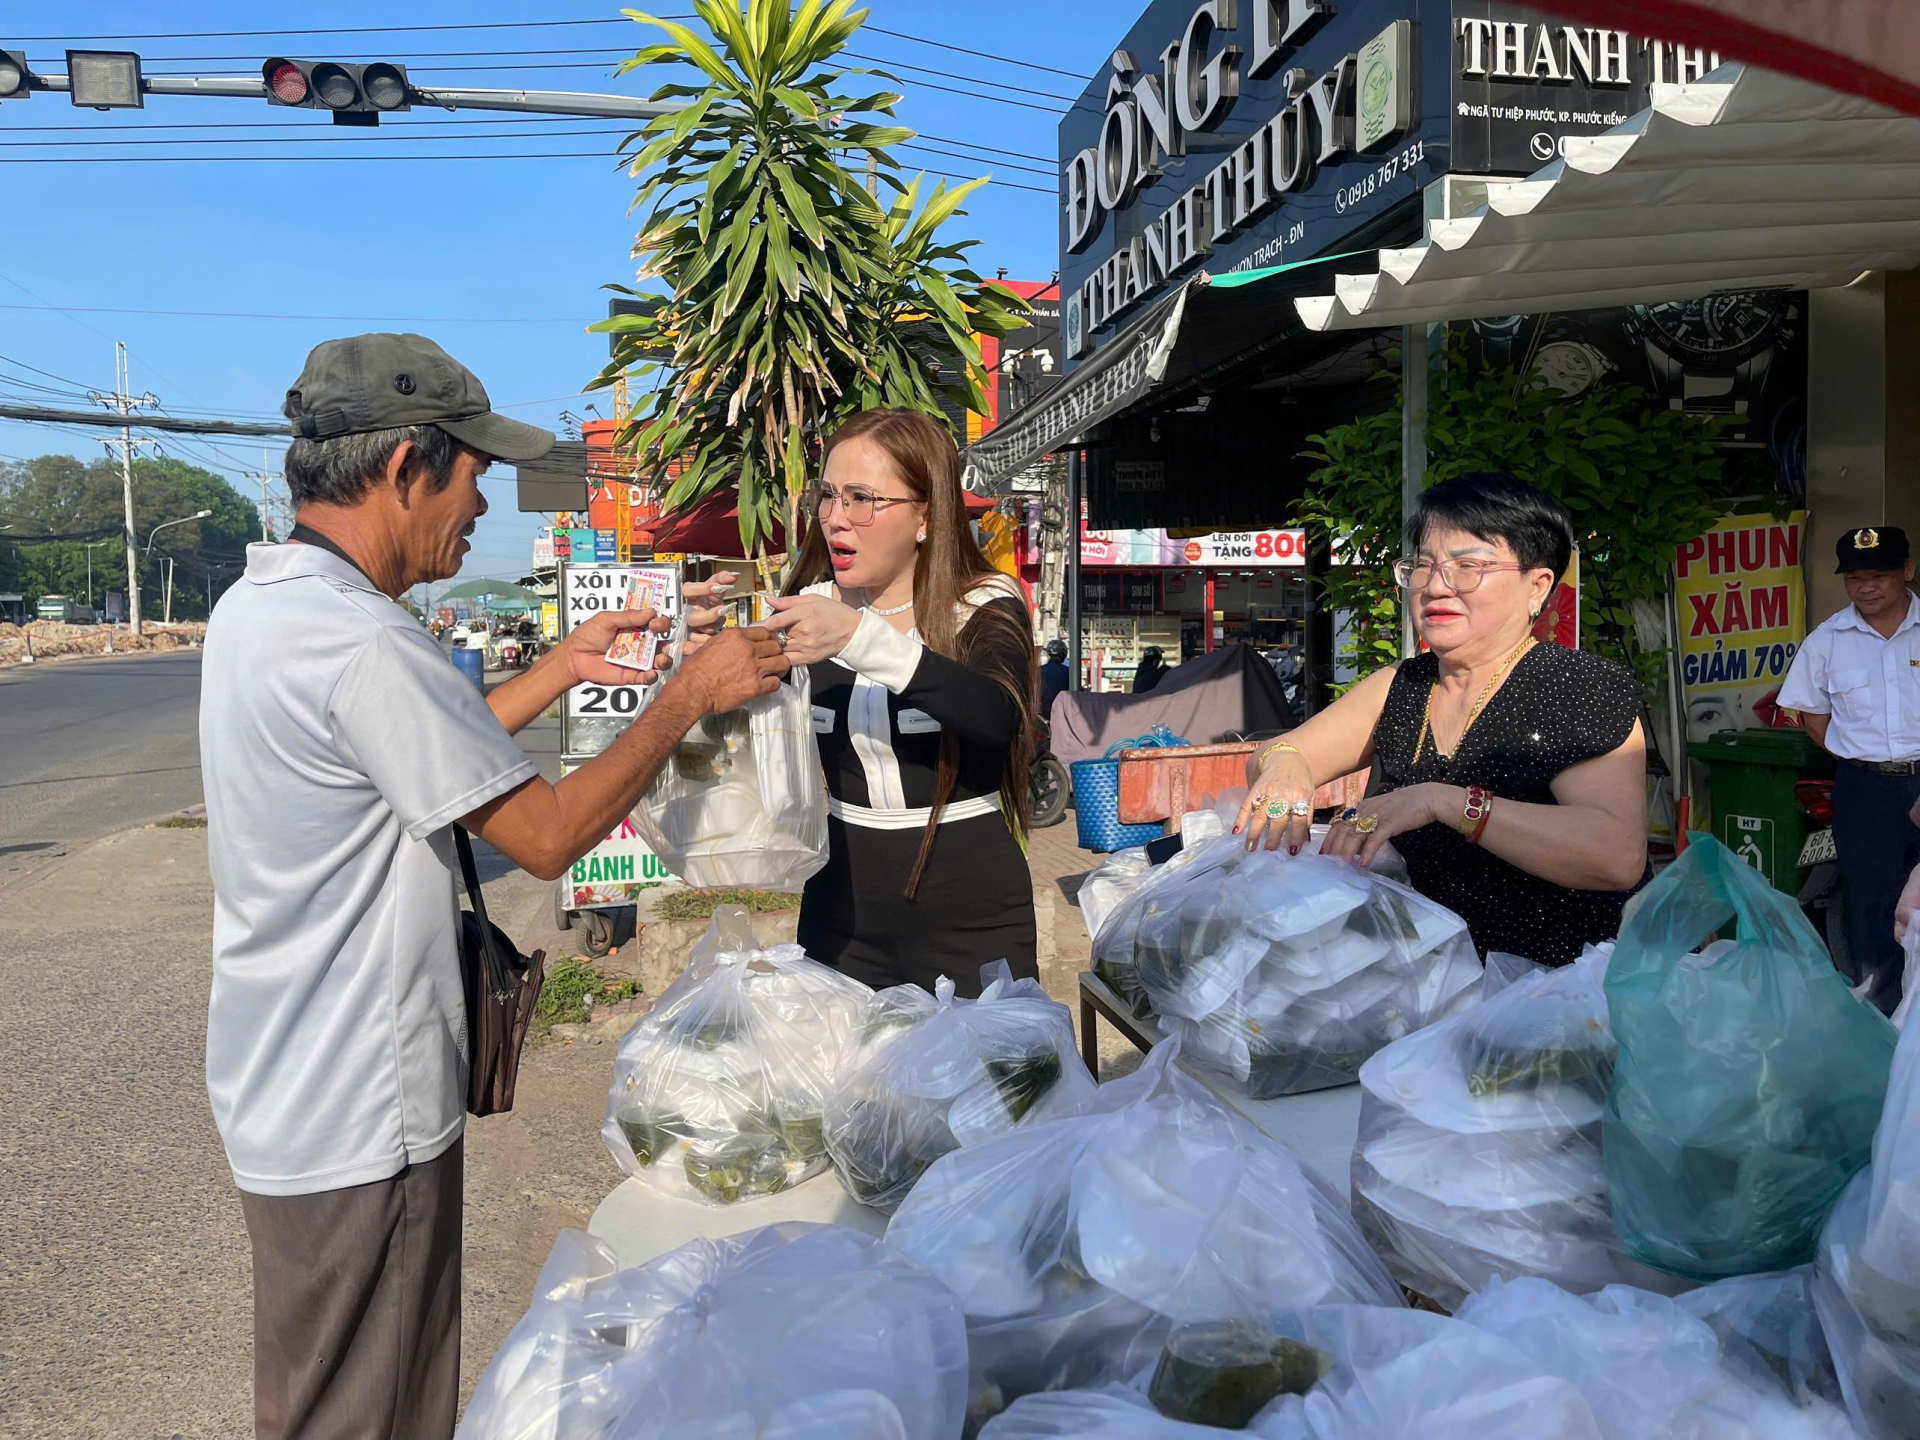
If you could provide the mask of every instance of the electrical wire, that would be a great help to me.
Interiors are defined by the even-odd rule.
[[[47,378],[55,380],[74,388],[74,393],[84,396],[96,387],[88,386],[82,382],[51,372],[4,354],[0,354],[0,361],[12,366],[17,369],[22,369]]]
[[[188,138],[77,140],[46,142],[0,140],[0,149],[24,146],[33,148],[273,145],[277,146],[337,143],[360,144],[378,143],[377,131],[373,135],[359,134],[286,137]],[[628,126],[522,136],[510,130],[452,136],[433,134],[403,134],[385,138],[401,141],[557,140],[561,141],[602,136],[628,136],[634,133]],[[971,161],[974,157],[954,151],[903,142],[894,147],[900,150]],[[1007,161],[1003,168],[1052,177],[1054,169]],[[608,159],[619,159],[619,151],[608,150]]]
[[[346,162],[359,163],[430,161],[592,159],[606,161],[616,157],[598,152],[533,152],[438,155],[292,155],[277,154],[234,156],[112,156],[0,158],[0,165],[70,164],[186,164],[263,162],[281,164]],[[1026,185],[1011,181],[995,181],[1004,188],[1057,197],[1057,188]],[[931,169],[927,173],[951,180],[967,181],[978,177]]]
[[[353,127],[345,127],[346,134],[316,115],[312,121],[298,120],[250,122],[221,121],[165,124],[119,123],[92,125],[18,127],[5,132],[14,135],[36,135],[42,133],[92,133],[108,131],[139,131],[147,133],[188,130],[319,130],[333,132],[320,138],[354,139]],[[916,138],[1050,166],[1054,165],[1053,157],[981,144],[974,141],[917,130]],[[469,127],[509,123],[503,116],[471,119],[384,119],[375,132],[381,135],[394,128],[417,127]],[[527,116],[515,117],[515,126],[597,124],[601,116]],[[40,142],[24,140],[4,143],[51,146],[69,142]],[[460,135],[445,138],[459,140],[479,137]],[[268,136],[263,140],[278,144],[279,137]],[[588,133],[573,131],[559,133]]]
[[[602,56],[601,61],[577,61],[505,66],[467,66],[436,64],[430,68],[448,73],[510,69],[546,70],[615,67],[636,52],[619,46],[536,50],[457,50],[335,55],[326,58],[352,63],[387,62],[417,67],[421,61],[504,58],[526,61],[555,56]],[[937,70],[893,58],[846,50],[837,53],[848,59],[910,72],[961,81],[992,89],[1073,104],[1078,97],[955,72],[950,68]],[[247,69],[216,73],[243,75],[255,73],[265,57],[242,55],[167,55],[142,57],[143,73],[154,75],[205,73],[155,69],[162,65],[202,65],[247,62]],[[63,57],[31,57],[28,66],[64,64]]]
[[[132,33],[116,35],[16,37],[16,43],[31,44],[166,39],[225,39],[348,34],[402,34],[576,28],[637,23],[622,17],[592,17],[579,19],[440,24],[185,32]],[[1075,71],[997,54],[865,23],[861,29],[914,43],[1071,79],[1084,79]],[[694,15],[681,14],[658,17],[679,22],[699,19]]]

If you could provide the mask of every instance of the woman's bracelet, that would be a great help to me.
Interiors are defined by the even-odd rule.
[[[1301,752],[1293,745],[1284,741],[1274,741],[1256,752],[1254,759],[1254,768],[1256,772],[1263,769],[1268,759],[1274,754],[1282,750],[1291,752],[1304,758]]]
[[[1469,844],[1478,844],[1488,823],[1493,803],[1493,797],[1486,789],[1477,785],[1468,785],[1467,798],[1458,827]]]

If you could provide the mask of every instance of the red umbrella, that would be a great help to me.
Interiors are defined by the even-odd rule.
[[[1911,6],[1896,0],[1538,0],[1540,8],[1597,24],[1698,47],[1871,100],[1909,113],[1920,114],[1920,29]]]

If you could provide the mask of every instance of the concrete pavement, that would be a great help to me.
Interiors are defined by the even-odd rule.
[[[149,776],[109,773],[142,768],[114,749],[117,761],[96,766],[95,800],[28,811],[71,852],[0,882],[0,1087],[8,1112],[0,1143],[10,1202],[0,1208],[0,1429],[7,1440],[241,1437],[251,1434],[251,1270],[241,1212],[208,1111],[202,1070],[212,915],[203,829],[137,828],[87,843],[78,836],[139,804],[163,808]],[[582,1225],[620,1177],[597,1136],[619,1027],[598,1024],[581,1040],[551,1044],[526,1056],[515,1112],[468,1125],[463,1384],[467,1391],[521,1313],[558,1229]],[[116,743],[111,723],[61,723],[63,685],[35,694],[39,680],[101,667],[182,667],[105,682],[146,697],[142,721],[161,757],[193,754],[198,654],[65,663],[0,696],[0,716],[13,720],[17,696],[32,696],[38,741],[28,757],[41,779],[79,772],[89,746]],[[1031,848],[1045,985],[1069,1004],[1089,948],[1072,896],[1096,858],[1076,850],[1071,823],[1038,833]],[[488,851],[481,856],[490,913],[524,948],[573,949],[553,927],[552,890]],[[548,776],[557,776],[558,722],[537,720],[520,739]],[[1102,1072],[1110,1078],[1133,1065],[1124,1042],[1106,1034]],[[17,819],[2,819],[0,847],[18,841]],[[9,755],[3,787],[25,766]],[[79,746],[62,754],[47,734]]]
[[[178,811],[202,799],[197,734],[201,651],[190,650],[55,661],[0,670],[0,890],[29,870],[81,842]]]

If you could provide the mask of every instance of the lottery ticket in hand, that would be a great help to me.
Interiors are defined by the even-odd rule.
[[[638,571],[628,577],[622,609],[628,611],[651,609],[658,615],[670,617],[677,613],[677,589],[673,572],[669,570]],[[661,636],[649,630],[634,629],[620,632],[604,656],[609,663],[638,670],[654,670]]]

